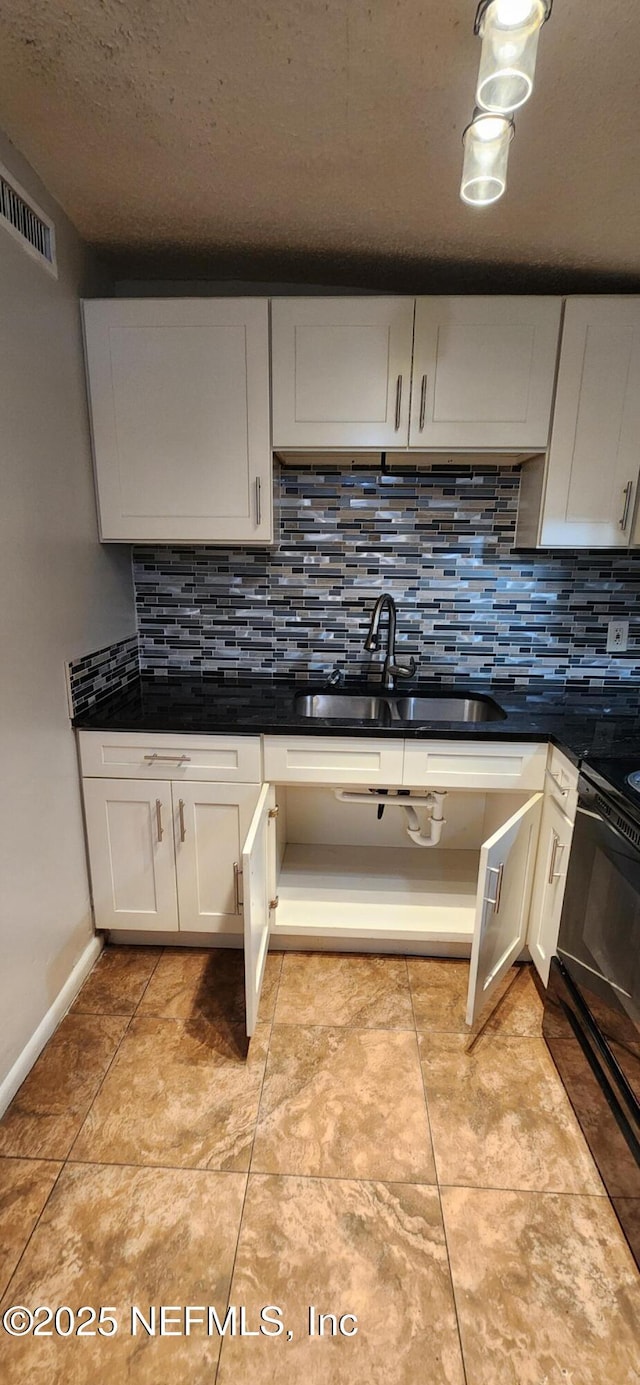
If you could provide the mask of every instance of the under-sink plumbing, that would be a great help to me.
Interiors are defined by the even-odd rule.
[[[372,789],[365,791],[335,789],[334,794],[339,801],[350,803],[368,803],[377,802],[385,807],[399,807],[404,811],[407,820],[406,825],[407,834],[416,845],[423,847],[433,847],[439,844],[445,822],[443,811],[446,792],[434,790],[413,799],[404,791],[394,792],[384,789]]]

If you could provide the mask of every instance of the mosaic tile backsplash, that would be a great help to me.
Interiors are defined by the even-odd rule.
[[[71,707],[74,715],[79,715],[111,692],[122,689],[139,677],[139,655],[138,638],[136,634],[128,638],[72,661],[67,664],[68,679]]]
[[[259,550],[197,546],[136,546],[133,555],[142,671],[149,673],[277,673],[309,680],[323,677],[337,664],[352,676],[376,672],[381,656],[364,652],[363,644],[374,599],[386,589],[399,604],[398,651],[403,658],[413,654],[419,664],[418,678],[444,680],[456,676],[534,686],[552,679],[601,686],[640,678],[640,553],[512,553],[520,474],[511,468],[390,474],[339,470],[277,470],[275,484],[277,546]],[[607,621],[614,616],[630,617],[629,652],[615,657],[606,653]]]

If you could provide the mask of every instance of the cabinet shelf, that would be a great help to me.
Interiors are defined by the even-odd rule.
[[[368,937],[377,936],[424,943],[431,937],[441,943],[466,943],[469,949],[475,921],[480,853],[476,850],[429,849],[393,847],[305,845],[287,844],[278,880],[279,903],[272,935],[298,935]]]

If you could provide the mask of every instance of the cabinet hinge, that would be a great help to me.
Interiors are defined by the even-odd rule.
[[[276,910],[279,904],[279,898],[277,895],[274,899],[270,900],[269,905],[270,910]]]
[[[279,806],[277,805],[269,810],[268,815],[269,819],[276,819],[279,814]]]

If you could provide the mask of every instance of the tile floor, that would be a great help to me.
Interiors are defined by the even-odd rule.
[[[464,1005],[467,963],[346,955],[270,954],[257,1033],[248,1049],[244,1036],[242,955],[237,953],[109,947],[0,1123],[0,1312],[15,1304],[107,1308],[116,1312],[117,1333],[105,1317],[103,1335],[0,1337],[2,1385],[148,1385],[361,1385],[640,1385],[640,1280],[541,1035],[541,1002],[530,970],[522,967],[470,1053],[465,1046]],[[262,1306],[280,1305],[285,1329],[281,1336],[209,1334],[195,1316],[188,1336],[176,1307],[212,1305],[222,1323],[229,1303],[254,1333]],[[308,1335],[309,1306],[324,1314],[358,1316],[357,1334]],[[161,1304],[172,1308],[163,1335],[131,1330],[131,1305],[148,1318]]]

